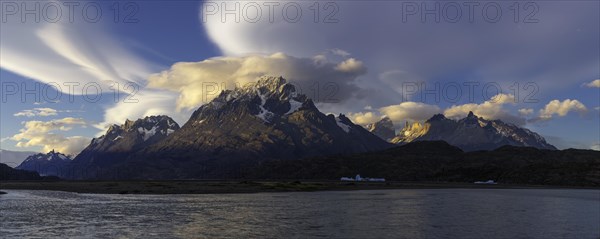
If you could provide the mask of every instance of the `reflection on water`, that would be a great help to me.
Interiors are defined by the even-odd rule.
[[[0,237],[14,238],[29,237],[48,237],[169,238],[216,238],[223,237],[248,238],[476,238],[598,238],[600,234],[600,190],[462,189],[422,189],[408,190],[287,193],[185,195],[106,195],[82,194],[48,191],[28,191],[10,190],[8,194],[0,196]]]

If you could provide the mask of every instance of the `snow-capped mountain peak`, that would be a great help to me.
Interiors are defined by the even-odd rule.
[[[443,140],[464,150],[491,150],[506,145],[535,147],[542,149],[556,149],[555,147],[547,143],[543,137],[527,129],[499,120],[487,120],[476,115],[471,111],[466,117],[456,121],[447,118],[440,114],[435,115],[424,123],[416,122],[411,124],[407,124],[391,142],[393,143],[402,144],[415,141],[432,140]]]
[[[350,120],[342,114],[341,114],[336,117],[335,116],[336,122],[336,123],[344,132],[349,133],[352,127],[352,124]]]
[[[114,124],[110,126],[105,135],[93,140],[92,143],[98,144],[101,141],[118,141],[125,138],[125,134],[131,135],[132,134],[136,135],[144,141],[146,141],[158,134],[157,138],[163,138],[169,135],[179,129],[179,125],[171,118],[167,116],[147,116],[147,117],[134,121],[127,119],[124,124],[120,125]]]
[[[198,108],[182,128],[164,140],[147,148],[135,156],[141,160],[147,158],[160,160],[167,159],[180,160],[186,164],[206,163],[210,159],[226,168],[238,164],[233,162],[255,163],[262,160],[275,159],[295,159],[323,155],[363,152],[388,148],[390,144],[370,133],[360,126],[354,124],[345,116],[325,115],[314,106],[313,102],[304,95],[296,93],[296,87],[281,77],[261,77],[254,82],[231,90],[226,90],[210,102]]]
[[[23,163],[30,161],[44,160],[45,161],[69,161],[71,160],[70,156],[68,156],[59,152],[56,152],[53,150],[45,154],[44,153],[40,153],[29,156]]]
[[[287,117],[296,112],[306,109],[316,109],[312,101],[304,95],[298,93],[295,86],[287,82],[283,77],[263,76],[252,82],[232,90],[225,90],[218,96],[209,103],[199,108],[191,118],[203,118],[196,120],[198,124],[200,121],[205,122],[206,118],[211,119],[218,119],[212,114],[217,114],[225,104],[230,106],[230,110],[240,111],[239,114],[248,113],[268,124],[273,123],[283,117]]]
[[[85,166],[97,160],[105,160],[103,161],[117,160],[135,151],[148,146],[168,137],[180,128],[178,124],[170,117],[161,115],[162,116],[150,116],[133,121],[128,119],[121,125],[114,125],[110,126],[105,135],[93,139],[91,143],[73,160],[74,164]]]
[[[24,160],[16,169],[19,169],[38,172],[41,175],[59,175],[60,170],[64,170],[67,165],[72,161],[70,156],[52,150],[46,154],[42,153],[35,154],[31,155]]]

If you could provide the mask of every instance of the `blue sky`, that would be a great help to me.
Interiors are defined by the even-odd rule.
[[[94,137],[101,135],[108,125],[155,114],[167,114],[183,125],[193,110],[215,96],[206,84],[228,88],[251,81],[261,74],[283,75],[310,96],[319,95],[318,105],[323,112],[348,114],[356,123],[367,124],[387,115],[399,126],[405,121],[422,121],[439,112],[453,118],[461,118],[469,111],[490,119],[501,119],[534,130],[558,147],[597,148],[600,141],[600,79],[600,44],[600,4],[596,1],[537,1],[530,5],[520,4],[516,23],[512,2],[479,2],[470,21],[465,2],[424,2],[416,5],[412,2],[392,2],[346,1],[329,3],[304,1],[274,6],[272,22],[269,18],[269,9],[263,2],[227,1],[224,6],[234,10],[239,2],[239,13],[221,16],[222,2],[168,1],[79,2],[71,23],[64,2],[28,1],[9,6],[3,4],[0,34],[0,78],[2,85],[0,136],[2,149],[43,151],[55,148],[74,155]],[[440,88],[434,93],[441,96],[438,102],[432,94],[423,99],[419,90],[407,92],[409,85],[434,89],[438,83]],[[38,2],[40,22],[35,22],[35,15],[25,15],[25,21],[21,20],[22,6],[34,8]],[[37,102],[31,94],[22,100],[23,87],[34,88],[37,83],[41,84]],[[463,92],[456,102],[443,98],[445,92],[455,92],[457,84]],[[63,11],[58,22],[50,22],[46,19],[56,15],[51,9],[57,6]],[[477,83],[472,102],[466,94],[467,84]],[[92,22],[94,6],[101,9],[102,14],[98,22]],[[422,16],[421,7],[440,9],[436,13]],[[102,98],[96,101],[94,92],[96,85],[102,89]],[[115,102],[113,84],[119,85],[119,99]],[[66,86],[79,82],[71,96]],[[494,17],[495,6],[502,10],[501,18]],[[60,85],[62,93],[45,86]],[[255,22],[256,8],[261,10],[261,18]],[[114,6],[120,8],[116,23],[115,18]],[[302,9],[302,15],[294,15],[296,8]],[[88,6],[88,15],[83,14],[83,6]],[[336,91],[331,91],[327,84],[334,84]],[[453,14],[457,6],[462,15]],[[53,100],[57,94],[63,94],[57,101]],[[315,19],[315,6],[320,12]],[[127,97],[135,87],[136,93]],[[455,23],[451,16],[459,16]],[[86,86],[87,94],[80,93]]]

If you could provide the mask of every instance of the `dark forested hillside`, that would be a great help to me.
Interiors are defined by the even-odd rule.
[[[271,161],[261,164],[255,171],[253,176],[258,178],[281,179],[338,179],[344,176],[353,176],[357,174],[369,177],[382,177],[388,180],[419,181],[471,182],[482,180],[494,180],[500,183],[517,184],[563,185],[580,186],[600,186],[600,151],[570,149],[564,150],[543,150],[526,147],[506,146],[490,151],[465,152],[442,141],[420,141],[382,151],[342,156],[321,157],[294,161]]]

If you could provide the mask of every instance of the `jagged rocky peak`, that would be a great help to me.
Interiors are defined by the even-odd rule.
[[[395,129],[392,120],[388,117],[386,116],[377,122],[370,124],[366,125],[365,128],[370,132],[387,141],[388,141],[395,137]]]
[[[391,119],[389,117],[385,116],[378,121],[374,123],[366,125],[369,127],[367,128],[385,127],[393,127],[393,123]]]
[[[341,128],[344,132],[349,133],[351,130],[353,125],[352,121],[343,114],[339,114],[336,118],[335,116],[336,123],[340,129]]]
[[[393,138],[390,142],[398,144],[398,143],[409,142],[415,141],[417,139],[428,133],[430,128],[431,123],[428,122],[424,123],[417,122],[417,121],[410,123],[406,121],[404,126],[400,131],[397,136]]]
[[[450,120],[447,118],[442,114],[436,114],[434,115],[429,119],[425,122],[432,122],[437,121]]]
[[[51,151],[45,154],[44,153],[40,153],[29,156],[24,162],[31,161],[43,160],[46,161],[69,161],[71,160],[70,156],[54,151],[56,150],[51,150]]]
[[[458,120],[451,120],[440,114],[435,115],[424,123],[415,122],[411,124],[407,124],[391,142],[393,143],[402,144],[415,141],[436,140],[443,140],[466,151],[477,150],[491,150],[505,145],[522,146],[526,146],[544,149],[556,149],[555,147],[547,143],[543,137],[527,129],[499,120],[487,120],[474,114],[470,111],[466,117]]]
[[[143,119],[139,119],[135,121],[134,121],[127,119],[126,119],[125,123],[124,123],[122,128],[125,130],[129,130],[133,128],[133,127],[136,123],[137,122],[141,121]],[[147,116],[146,118],[148,118]]]
[[[178,124],[170,117],[163,115],[157,116],[148,116],[144,118],[133,121],[128,119],[121,125],[114,124],[110,126],[105,135],[93,140],[91,144],[95,144],[105,140],[116,141],[123,139],[127,135],[138,135],[145,141],[155,136],[162,138],[169,135],[180,128]]]
[[[73,165],[79,169],[89,167],[93,167],[123,160],[131,153],[160,141],[166,138],[180,129],[179,125],[171,118],[163,115],[157,116],[149,116],[133,121],[128,119],[121,125],[111,125],[105,134],[98,138],[94,138],[88,146],[73,159]],[[73,178],[88,176],[77,175],[64,175]]]
[[[298,94],[294,85],[288,82],[281,76],[276,77],[272,76],[262,76],[255,81],[236,88],[232,90],[225,90],[221,92],[219,96],[214,99],[209,103],[199,108],[192,116],[197,124],[207,119],[218,119],[216,115],[222,112],[221,107],[228,106],[227,110],[231,110],[241,114],[248,113],[257,117],[268,123],[272,123],[275,119],[286,116],[303,109],[316,109],[313,102],[304,95]]]
[[[250,84],[223,92],[209,103],[198,108],[182,128],[170,136],[135,155],[139,159],[155,158],[159,160],[166,158],[179,158],[188,165],[183,171],[194,172],[193,176],[197,177],[193,168],[201,163],[214,162],[229,167],[239,168],[240,163],[256,163],[264,160],[277,159],[296,159],[326,155],[356,153],[384,149],[392,145],[370,133],[362,127],[354,124],[344,115],[325,115],[316,108],[310,99],[296,92],[296,88],[282,77],[260,77]]]
[[[227,101],[233,99],[248,99],[252,100],[256,97],[273,100],[286,101],[291,99],[297,96],[296,87],[292,84],[287,82],[287,80],[280,76],[279,77],[269,76],[263,76],[258,78],[255,82],[251,82],[239,87],[237,87],[233,90],[224,91]]]
[[[249,86],[244,87],[249,90],[258,90],[258,94],[278,97],[281,100],[287,100],[294,96],[295,96],[296,90],[295,86],[289,83],[281,76],[277,77],[269,76],[263,76],[258,79],[256,83],[247,85]]]
[[[121,128],[126,131],[132,131],[140,128],[141,127],[148,130],[154,127],[176,130],[180,127],[172,118],[164,115],[160,115],[158,116],[147,116],[144,118],[134,121],[127,119]]]
[[[20,165],[15,168],[25,170],[38,172],[41,175],[58,175],[59,171],[69,164],[71,161],[71,157],[53,150],[47,153],[40,153],[29,156]]]
[[[468,116],[458,121],[461,123],[469,125],[475,125],[479,124],[480,125],[484,124],[484,122],[480,122],[480,118],[477,116],[471,111],[469,111]]]

